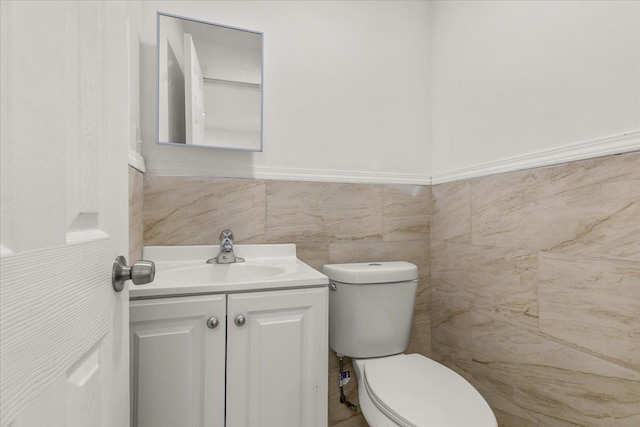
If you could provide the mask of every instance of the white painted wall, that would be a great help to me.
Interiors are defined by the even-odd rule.
[[[143,2],[142,49],[144,151],[152,173],[165,174],[363,182],[440,182],[640,149],[640,1],[542,1],[324,2],[213,2]],[[264,153],[251,153],[157,146],[155,142],[155,14],[157,10],[265,32]]]
[[[434,183],[464,177],[502,171],[578,157],[582,150],[590,156],[618,144],[617,152],[640,148],[640,2],[636,1],[439,1],[432,3],[432,151],[431,155]]]
[[[270,1],[199,2],[177,1],[165,2],[143,1],[142,5],[141,60],[143,150],[149,173],[170,175],[202,175],[331,181],[428,183],[430,175],[428,118],[428,3],[407,1],[304,2]],[[155,144],[155,18],[158,11],[264,32],[264,153],[250,153],[190,147],[174,147]]]

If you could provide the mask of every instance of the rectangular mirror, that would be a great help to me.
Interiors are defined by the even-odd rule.
[[[157,143],[179,146],[192,146],[254,151],[262,151],[262,98],[263,76],[263,33],[205,22],[158,12],[157,19]]]

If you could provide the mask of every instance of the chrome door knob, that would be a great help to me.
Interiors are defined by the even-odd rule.
[[[235,318],[234,323],[238,326],[242,326],[244,325],[246,320],[244,316],[243,315],[239,315]]]
[[[141,285],[149,283],[153,281],[155,276],[155,264],[151,261],[140,260],[133,263],[131,267],[127,266],[127,262],[125,256],[117,256],[114,262],[112,272],[112,284],[115,291],[120,293],[123,289],[125,280],[131,280],[136,285]]]
[[[136,285],[141,285],[149,283],[153,281],[155,276],[155,264],[151,261],[139,260],[135,261],[131,267],[131,271],[130,275],[132,282]]]
[[[207,320],[207,324],[208,328],[213,329],[215,329],[219,324],[219,322],[217,318],[216,317],[212,317]]]

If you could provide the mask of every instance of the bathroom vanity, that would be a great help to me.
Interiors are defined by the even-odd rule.
[[[218,251],[216,246],[164,247],[146,247],[143,256],[156,263],[156,279],[152,284],[130,290],[131,406],[132,426],[144,427],[207,426],[243,427],[247,426],[276,427],[327,426],[328,278],[295,258],[295,245],[236,245],[235,251],[246,262],[223,265],[204,263]]]

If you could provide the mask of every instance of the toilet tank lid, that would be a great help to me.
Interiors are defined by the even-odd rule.
[[[342,283],[357,284],[385,283],[411,281],[418,278],[418,271],[417,266],[411,263],[402,261],[396,261],[392,262],[374,262],[360,263],[330,264],[324,265],[323,272],[331,280]]]

